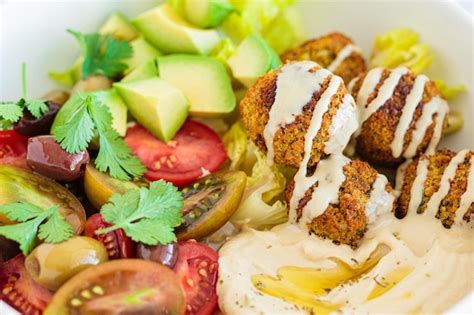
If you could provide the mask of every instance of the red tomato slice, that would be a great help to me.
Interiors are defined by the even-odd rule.
[[[105,228],[110,226],[103,218],[99,212],[89,217],[86,223],[84,231],[84,235],[93,238],[102,242],[107,250],[110,259],[133,258],[135,253],[135,245],[131,239],[125,233],[122,229],[116,230],[106,234],[102,234],[98,235],[94,232],[99,229]]]
[[[183,186],[193,182],[203,175],[203,170],[207,170],[211,172],[216,171],[222,164],[227,159],[227,155],[223,144],[219,136],[210,128],[200,123],[188,119],[172,140],[166,143],[156,138],[140,125],[136,125],[128,129],[125,139],[126,143],[132,148],[133,154],[137,155],[147,168],[145,175],[147,179],[152,181],[162,179],[173,183],[178,186]]]
[[[13,130],[4,130],[0,132],[0,164],[4,164],[16,166],[21,167],[26,167],[26,158],[27,146],[28,138],[19,134]]]
[[[186,315],[212,315],[217,305],[216,285],[218,276],[218,254],[212,249],[206,245],[192,240],[179,242],[179,251],[178,260],[174,268],[177,274],[185,293],[187,306],[186,311]]]
[[[52,293],[35,282],[32,279],[27,272],[24,266],[25,257],[21,254],[5,262],[0,267],[0,299],[7,303],[23,314],[26,315],[41,314],[46,307],[52,297]]]

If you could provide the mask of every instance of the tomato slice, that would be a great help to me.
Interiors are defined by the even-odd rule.
[[[164,179],[178,186],[182,186],[191,183],[203,175],[203,170],[207,170],[210,172],[216,171],[227,158],[227,156],[224,145],[219,136],[210,128],[200,123],[188,119],[172,140],[166,143],[156,138],[144,128],[138,124],[128,129],[125,139],[126,143],[131,147],[134,154],[137,155],[147,168],[145,175],[146,179],[153,180]]]
[[[88,218],[85,226],[84,235],[93,238],[102,242],[107,250],[110,259],[129,258],[134,257],[135,247],[133,241],[125,233],[122,229],[119,229],[106,234],[102,234],[98,235],[94,232],[99,229],[105,228],[111,226],[103,218],[100,213],[97,213]]]
[[[26,163],[26,157],[28,138],[19,134],[13,130],[0,130],[0,164],[13,165],[18,167],[22,167],[27,168]]]
[[[186,310],[186,314],[191,315],[212,315],[217,305],[216,285],[218,276],[218,254],[212,249],[206,245],[192,240],[179,242],[179,254],[177,262],[174,269],[177,274],[185,293],[187,306]]]
[[[185,298],[176,274],[168,268],[158,263],[137,259],[120,259],[103,263],[89,268],[79,273],[68,281],[56,292],[44,313],[46,315],[71,314],[71,315],[88,314],[113,315],[120,314],[185,314]]]
[[[51,298],[52,293],[35,282],[32,279],[27,272],[24,266],[25,257],[21,254],[5,262],[0,267],[0,301],[1,299],[20,312],[25,315],[41,314],[46,307]]]

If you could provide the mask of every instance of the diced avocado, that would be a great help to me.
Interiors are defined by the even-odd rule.
[[[238,47],[236,53],[228,59],[228,64],[232,71],[234,77],[247,87],[249,87],[261,76],[265,74],[269,71],[281,65],[281,62],[278,56],[274,51],[267,43],[264,39],[256,35],[250,35],[243,40]]]
[[[168,1],[175,11],[183,17],[189,22],[201,28],[211,28],[219,26],[234,9],[228,0],[171,0]]]
[[[133,40],[138,37],[138,33],[130,22],[119,12],[114,12],[104,23],[100,29],[98,34],[105,35],[109,34],[121,40],[129,41],[129,42]]]
[[[181,90],[190,102],[190,114],[198,116],[213,116],[231,112],[235,109],[236,102],[230,79],[223,65],[214,58],[205,56],[185,55],[176,55],[163,56],[158,58],[158,71],[160,78]]]
[[[122,79],[121,82],[125,83],[126,82],[137,81],[146,79],[154,77],[158,77],[158,67],[156,58],[142,64],[137,67]]]
[[[153,78],[145,80],[114,84],[114,86],[126,104],[131,113],[141,125],[148,129],[151,133],[165,142],[171,140],[187,118],[189,104],[186,98],[181,91],[165,81],[159,78]]]
[[[82,57],[78,57],[72,66],[67,70],[63,72],[52,72],[48,73],[48,76],[53,80],[59,84],[63,85],[67,87],[71,87],[75,85],[75,83],[81,80],[81,76],[83,59]]]
[[[180,53],[203,54],[208,54],[220,43],[221,39],[219,33],[215,30],[204,30],[196,28],[182,18],[167,4],[163,4],[142,14],[133,21],[134,25],[144,36],[149,42],[163,52],[168,53]]]
[[[287,50],[295,47],[302,43],[306,37],[305,32],[299,12],[293,5],[285,9],[266,26],[262,31],[262,35],[273,49],[279,54]]]
[[[133,49],[133,54],[130,58],[124,61],[128,67],[125,72],[126,74],[137,68],[139,66],[163,54],[159,51],[150,44],[143,38],[139,37],[130,42]]]
[[[127,107],[121,98],[118,94],[113,88],[109,90],[96,92],[94,94],[108,107],[113,119],[112,127],[117,131],[120,136],[125,136],[127,128]]]
[[[113,127],[121,136],[125,135],[127,127],[127,108],[117,93],[112,89],[109,90],[101,91],[89,93],[89,94],[102,100],[103,103],[108,107],[113,119]],[[76,109],[76,105],[78,104],[77,99],[80,95],[77,93],[72,95],[70,99],[63,105],[57,114],[53,123],[51,130],[52,130],[59,125],[63,125]]]

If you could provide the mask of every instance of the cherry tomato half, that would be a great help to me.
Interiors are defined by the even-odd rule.
[[[185,293],[187,306],[186,310],[186,314],[191,315],[208,315],[212,314],[217,305],[216,285],[218,276],[218,254],[211,248],[204,244],[192,240],[179,242],[179,251],[178,260],[174,268],[177,274]]]
[[[111,226],[103,218],[101,214],[97,213],[88,218],[85,226],[84,235],[93,238],[102,242],[107,250],[110,259],[129,258],[134,257],[135,247],[133,242],[125,233],[122,229],[119,229],[106,234],[102,234],[98,235],[94,231]]]
[[[43,315],[50,315],[69,314],[73,315],[82,314],[98,314],[102,315],[125,314],[184,314],[185,308],[185,299],[176,274],[168,268],[158,263],[137,259],[122,259],[106,262],[89,268],[79,273],[67,282],[56,292]]]
[[[164,179],[178,186],[182,186],[191,183],[203,175],[203,170],[207,170],[211,172],[216,171],[222,164],[227,159],[227,155],[223,144],[219,136],[210,128],[200,123],[188,119],[172,140],[167,143],[165,143],[151,135],[146,129],[139,125],[129,128],[125,140],[127,144],[131,147],[134,154],[137,155],[147,168],[145,175],[146,179],[153,180]]]
[[[0,267],[0,301],[1,299],[20,312],[25,315],[41,314],[46,307],[52,296],[52,293],[32,280],[24,267],[25,257],[21,254],[5,262]]]
[[[19,134],[13,130],[0,130],[0,164],[12,165],[14,166],[27,168],[26,163],[26,158],[27,146],[28,138]]]

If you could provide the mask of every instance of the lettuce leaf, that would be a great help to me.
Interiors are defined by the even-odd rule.
[[[467,88],[464,84],[457,84],[453,86],[450,86],[443,81],[441,80],[434,80],[435,84],[440,91],[442,96],[446,99],[449,100],[453,99],[460,93],[466,92]]]
[[[275,165],[269,167],[265,156],[259,152],[255,145],[248,140],[247,135],[241,122],[236,122],[224,136],[223,139],[231,163],[229,169],[234,170],[239,169],[245,171],[249,175],[247,179],[247,185],[240,206],[231,219],[231,223],[239,227],[245,225],[249,226],[256,229],[265,229],[270,228],[287,220],[287,208],[285,203],[280,200],[286,187],[286,179],[282,171]]]
[[[419,34],[410,29],[404,28],[399,28],[380,35],[376,37],[370,61],[372,67],[380,66],[390,68],[395,68],[402,65],[410,67],[417,75],[431,65],[433,58],[428,45],[420,42]]]
[[[237,44],[250,34],[258,34],[267,39],[272,47],[278,53],[288,49],[292,48],[301,42],[304,37],[301,25],[301,20],[295,9],[290,7],[296,0],[232,0],[231,2],[236,10],[225,20],[221,26],[222,30]]]

